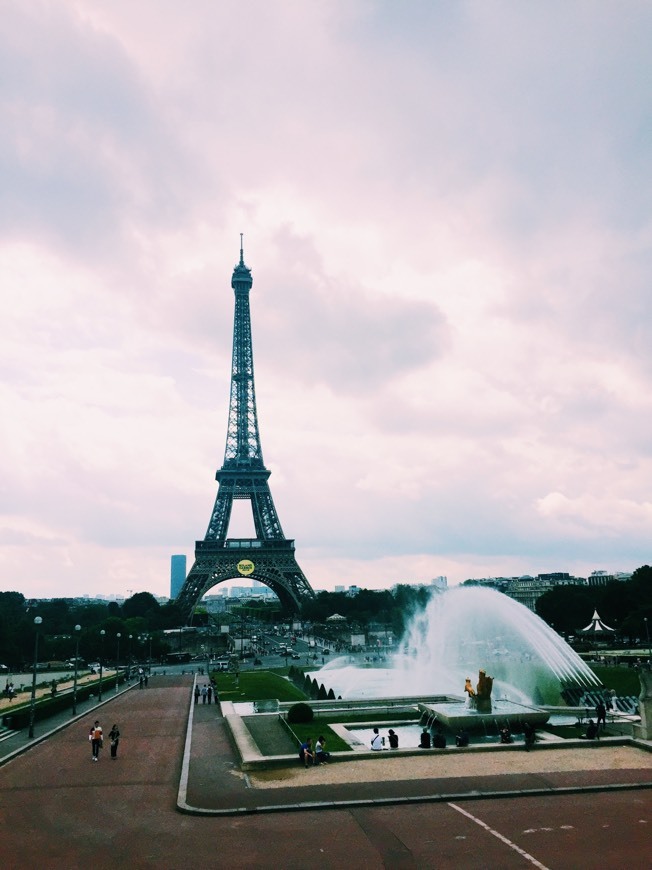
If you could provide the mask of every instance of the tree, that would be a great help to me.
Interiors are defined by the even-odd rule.
[[[561,633],[571,634],[587,625],[596,606],[596,591],[590,587],[574,585],[556,587],[542,595],[536,602],[536,611],[539,616]]]
[[[160,605],[154,596],[148,592],[140,592],[133,595],[125,601],[122,607],[122,614],[124,618],[135,617],[141,616],[150,619],[155,619],[160,609]]]

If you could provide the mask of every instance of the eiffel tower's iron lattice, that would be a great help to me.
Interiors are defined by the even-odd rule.
[[[234,269],[231,284],[235,294],[235,305],[230,402],[224,463],[217,472],[218,492],[204,540],[196,542],[194,563],[176,600],[185,615],[190,617],[199,601],[209,589],[225,580],[246,577],[260,581],[272,589],[286,609],[299,611],[302,600],[315,594],[295,559],[294,541],[285,538],[272,497],[268,481],[270,474],[263,462],[256,407],[249,296],[253,282],[250,269],[245,265],[241,237],[240,260]],[[256,537],[251,539],[226,538],[234,499],[248,499],[251,504]]]

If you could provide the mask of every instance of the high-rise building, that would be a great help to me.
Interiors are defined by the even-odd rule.
[[[171,590],[170,597],[172,600],[176,599],[184,584],[186,577],[186,555],[171,555]]]

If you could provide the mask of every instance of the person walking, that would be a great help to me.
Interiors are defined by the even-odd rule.
[[[116,759],[120,737],[120,732],[117,724],[113,724],[112,728],[108,735],[110,740],[110,755],[112,759]]]
[[[207,700],[207,688],[206,684],[204,684],[201,689],[202,704],[206,704]]]
[[[194,690],[194,696],[195,704],[197,704],[199,700],[200,694],[200,689],[198,684],[196,682]]]
[[[213,692],[212,685],[209,684],[207,687],[207,703],[210,705],[212,701],[212,696]]]
[[[91,742],[92,756],[92,761],[97,762],[99,759],[99,751],[102,746],[103,740],[103,730],[98,719],[94,723],[91,727],[89,734],[89,741]]]

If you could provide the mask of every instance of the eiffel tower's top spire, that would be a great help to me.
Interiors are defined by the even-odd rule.
[[[247,268],[244,262],[243,249],[243,235],[241,232],[240,258],[239,262],[234,268],[232,279],[232,287],[236,293],[241,292],[247,293],[251,288],[253,283],[251,275],[251,270]]]

